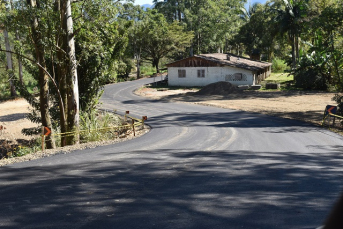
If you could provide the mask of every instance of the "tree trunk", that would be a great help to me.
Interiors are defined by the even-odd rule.
[[[156,72],[159,73],[160,73],[159,68],[159,59],[154,59],[153,62],[153,67],[156,67]]]
[[[22,85],[23,83],[23,71],[21,58],[18,54],[17,56],[18,62],[18,68],[19,80]],[[19,40],[19,34],[17,30],[16,33],[16,39]]]
[[[68,125],[68,131],[78,131],[79,127],[79,91],[78,84],[77,67],[77,63],[75,53],[75,45],[73,29],[73,23],[71,9],[71,0],[64,0],[66,4],[62,4],[66,7],[66,10],[64,22],[66,26],[67,45],[68,47],[67,53],[69,69],[69,73],[67,79],[67,84],[70,88],[68,95],[68,115],[67,119]],[[70,138],[68,138],[67,143],[72,144],[79,143],[79,134],[75,134]]]
[[[43,69],[39,68],[39,75],[40,97],[40,110],[42,122],[42,125],[48,127],[52,130],[52,125],[49,112],[49,86],[48,81],[49,83],[49,77]],[[39,31],[39,27],[38,20],[35,16],[32,20],[32,36],[35,47],[36,59],[39,64],[46,70],[45,53],[42,43],[41,33]],[[55,148],[55,143],[49,134],[46,138],[46,146],[48,149]],[[33,8],[37,7],[37,4],[35,0],[28,0],[29,5]]]
[[[292,46],[292,68],[295,69],[296,67],[296,60],[295,47],[296,43],[295,39],[296,40],[294,35],[291,36]]]
[[[137,66],[136,64],[137,70],[137,79],[141,78],[140,77],[140,51],[136,54]],[[140,47],[139,49],[141,49]]]
[[[60,14],[60,23],[56,29],[58,30],[62,30],[61,37],[57,37],[59,50],[57,52],[57,57],[58,61],[57,68],[57,76],[59,85],[59,89],[62,97],[63,106],[60,101],[60,107],[64,106],[65,117],[60,109],[60,121],[61,133],[72,132],[74,134],[66,135],[62,135],[61,140],[61,146],[71,145],[79,142],[79,136],[78,132],[79,126],[79,100],[78,79],[76,66],[77,66],[75,54],[75,46],[73,30],[73,22],[71,12],[71,4],[70,0],[56,0],[55,5],[55,10]]]
[[[57,45],[59,48],[56,54],[57,58],[56,73],[57,73],[56,77],[58,82],[58,86],[61,94],[62,99],[59,103],[60,111],[60,127],[61,133],[68,133],[67,117],[66,117],[68,110],[67,103],[68,105],[68,93],[66,77],[67,73],[67,67],[65,61],[66,57],[63,50],[67,50],[66,40],[59,38],[61,37],[56,37],[57,42],[58,41]],[[60,30],[63,29],[63,23],[64,13],[65,7],[61,6],[61,0],[56,0],[55,5],[55,10],[59,13],[60,17],[60,24],[57,24],[56,30]],[[67,135],[61,135],[61,148],[67,145]],[[64,109],[64,112],[61,110]]]
[[[10,93],[11,97],[13,97],[17,96],[17,95],[13,81],[13,63],[11,50],[8,34],[6,27],[3,30],[3,31],[5,42],[6,51],[10,51],[8,52],[6,52],[6,56],[7,62],[6,70],[10,71],[9,72],[9,77],[10,89]]]
[[[295,57],[295,62],[298,63],[299,59],[299,38],[296,34],[295,37],[295,55],[296,59]]]

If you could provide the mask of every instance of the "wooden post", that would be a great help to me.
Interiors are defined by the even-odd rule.
[[[44,144],[45,140],[44,129],[44,125],[42,128],[42,152],[44,152],[44,147],[45,149]]]
[[[129,114],[129,111],[126,111],[124,116],[124,120],[126,123],[127,119],[127,114]]]
[[[132,123],[133,133],[135,137],[135,130],[134,123],[134,119],[132,119]]]
[[[144,121],[147,120],[147,116],[142,116],[142,129],[144,129]]]

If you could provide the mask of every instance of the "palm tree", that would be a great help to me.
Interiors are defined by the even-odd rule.
[[[254,3],[253,5],[249,4],[249,8],[247,9],[244,7],[243,7],[239,10],[241,11],[240,13],[240,17],[243,21],[248,22],[250,21],[251,16],[257,12],[258,8],[261,4],[259,3]]]
[[[296,68],[296,63],[299,58],[299,38],[303,29],[303,24],[305,16],[306,18],[308,7],[307,0],[283,0],[282,7],[278,8],[279,9],[274,9],[277,13],[275,20],[279,28],[279,33],[282,35],[287,33],[289,41],[292,47],[292,68]]]

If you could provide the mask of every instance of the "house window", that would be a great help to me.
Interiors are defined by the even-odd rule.
[[[235,73],[233,76],[234,81],[242,81],[243,76],[242,75],[244,74],[240,73]]]
[[[225,81],[247,81],[247,76],[244,74],[240,73],[236,73],[234,74],[226,75],[225,77]]]
[[[178,77],[181,78],[185,78],[186,76],[186,70],[182,69],[179,69],[178,72]]]
[[[197,77],[200,78],[205,78],[205,70],[201,69],[203,70],[197,70]]]

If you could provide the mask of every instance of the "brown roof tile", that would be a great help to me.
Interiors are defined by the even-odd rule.
[[[215,53],[211,53],[213,54],[207,54],[195,55],[194,57],[206,60],[215,63],[220,66],[228,66],[240,68],[249,70],[254,71],[259,71],[264,69],[272,65],[271,63],[259,61],[254,60],[231,54]],[[177,63],[186,60],[190,59],[189,58],[185,58],[187,59],[180,60],[166,65],[169,66],[176,66]]]

